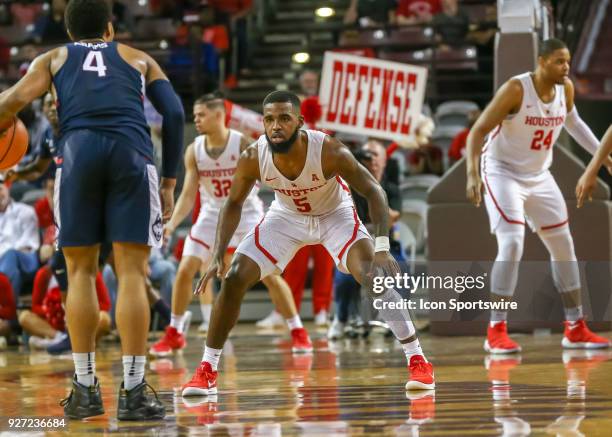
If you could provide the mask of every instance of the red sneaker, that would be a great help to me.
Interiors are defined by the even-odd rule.
[[[421,355],[413,355],[410,359],[408,367],[410,374],[410,378],[405,387],[408,390],[431,390],[435,388],[433,365],[425,361],[425,358]]]
[[[490,323],[487,332],[487,338],[484,343],[484,348],[486,352],[497,354],[503,354],[520,352],[522,348],[507,335],[507,324],[504,320],[503,322],[497,322],[492,328]]]
[[[292,351],[295,353],[309,353],[313,351],[312,343],[305,328],[296,328],[291,331],[292,341]]]
[[[562,342],[562,346],[565,348],[574,349],[597,349],[610,347],[610,341],[603,337],[597,335],[590,331],[583,319],[581,319],[574,323],[566,321],[564,335]]]
[[[218,372],[213,370],[209,362],[201,362],[194,375],[190,381],[182,386],[182,396],[204,396],[217,394],[217,383],[216,383]]]
[[[163,337],[154,344],[149,350],[150,354],[157,357],[163,357],[171,355],[176,350],[183,349],[186,345],[186,341],[184,335],[177,331],[177,329],[171,326],[168,326]]]

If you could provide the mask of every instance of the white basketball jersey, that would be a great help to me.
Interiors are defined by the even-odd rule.
[[[300,175],[294,180],[290,180],[283,176],[274,164],[272,153],[265,136],[261,136],[258,141],[258,150],[260,173],[262,183],[272,188],[275,192],[275,199],[271,204],[270,209],[306,215],[316,216],[326,214],[340,207],[353,204],[347,184],[338,176],[328,180],[324,178],[321,162],[321,155],[322,147],[326,134],[315,130],[303,130],[308,136],[308,147],[305,165]]]
[[[567,109],[564,89],[564,85],[555,85],[555,97],[550,103],[545,103],[538,97],[530,72],[513,77],[520,80],[523,90],[523,96],[521,106],[518,112],[507,117],[489,136],[485,144],[484,153],[487,158],[487,166],[498,163],[518,173],[527,174],[536,174],[546,170],[550,167],[552,160],[552,149],[564,125]]]
[[[225,149],[217,159],[210,158],[206,150],[206,135],[197,136],[194,143],[194,150],[199,176],[199,188],[201,204],[201,213],[205,211],[219,212],[228,196],[241,151],[240,146],[242,134],[234,130],[230,129],[229,137]],[[243,213],[263,213],[263,204],[257,195],[259,189],[256,185],[247,198],[243,206]]]

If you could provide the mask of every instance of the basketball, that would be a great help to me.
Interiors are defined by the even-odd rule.
[[[26,128],[19,118],[15,117],[11,126],[0,135],[0,171],[9,169],[18,163],[26,153],[28,146],[28,133]]]

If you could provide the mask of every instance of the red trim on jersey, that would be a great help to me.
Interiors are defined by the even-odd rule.
[[[557,228],[567,224],[569,221],[569,219],[564,220],[566,221],[552,225],[545,226],[540,229],[542,230],[547,230]]]
[[[269,253],[260,243],[259,238],[259,228],[261,224],[265,218],[265,215],[260,222],[255,228],[254,236],[255,238],[255,244],[258,249],[274,264],[278,264],[276,258]]]
[[[493,140],[499,133],[502,127],[502,124],[499,124],[493,133],[490,138],[488,138],[484,147],[482,151],[483,153],[486,152],[487,149],[489,145]]]
[[[489,185],[488,180],[485,173],[484,177],[486,186],[487,186],[487,190],[491,197],[497,209],[505,221],[511,224],[514,224],[525,225],[525,223],[521,221],[516,220],[512,220],[507,217],[499,205],[492,192]]]
[[[191,231],[189,234],[189,238],[195,242],[201,245],[207,249],[208,250],[210,250],[210,246],[208,245],[204,242],[203,241],[192,236]]]
[[[350,189],[344,184],[341,178],[337,175],[335,177],[337,181],[346,192],[350,193]]]
[[[357,214],[355,209],[353,206],[354,220],[355,222],[352,235],[350,239],[348,241],[343,247],[339,253],[338,257],[341,261],[342,260],[344,253],[353,242],[355,241],[359,227],[359,222]]]

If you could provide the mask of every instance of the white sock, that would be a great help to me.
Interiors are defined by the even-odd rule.
[[[299,315],[295,315],[294,317],[286,319],[287,324],[290,330],[292,331],[295,329],[303,328],[303,325],[301,319]]]
[[[401,344],[408,362],[409,363],[412,356],[417,355],[422,355],[425,360],[427,363],[427,360],[424,355],[422,350],[418,339],[411,342]]]
[[[574,324],[579,320],[583,318],[583,308],[581,304],[580,306],[573,308],[564,308],[564,309],[566,320]]]
[[[503,311],[491,310],[490,319],[490,326],[492,327],[496,325],[498,323],[507,321],[507,317],[508,313],[507,311]]]
[[[219,360],[223,349],[217,349],[206,346],[205,347],[204,353],[202,358],[202,362],[208,362],[211,366],[213,371],[216,371],[218,366]]]
[[[124,374],[124,387],[126,390],[130,390],[135,387],[143,381],[144,377],[146,358],[145,356],[138,356],[128,355],[122,357],[123,366]]]
[[[202,316],[203,321],[210,321],[210,319],[212,308],[212,304],[204,304],[200,304]]]
[[[183,332],[184,327],[185,315],[186,314],[179,315],[172,313],[171,316],[170,326],[176,328],[178,332]]]
[[[88,387],[94,385],[95,369],[95,352],[89,352],[87,353],[73,353],[73,359],[75,367],[75,372],[78,383],[84,386]]]

